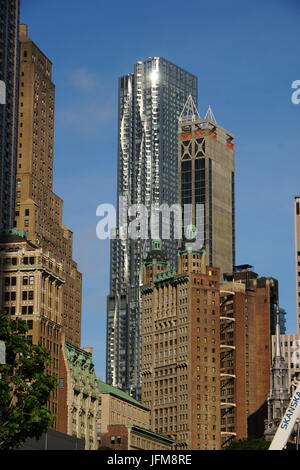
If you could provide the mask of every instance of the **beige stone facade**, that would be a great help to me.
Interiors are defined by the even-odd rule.
[[[57,261],[41,248],[37,247],[27,240],[21,230],[13,229],[0,236],[0,305],[11,317],[23,319],[29,328],[27,335],[31,342],[45,347],[51,354],[51,361],[46,370],[51,375],[59,376],[59,360],[62,328],[61,324],[62,290],[64,281],[62,264]],[[59,392],[56,388],[50,395],[49,409],[57,418],[58,408]]]
[[[97,422],[97,428],[98,444],[99,448],[109,448],[115,450],[170,450],[174,443],[172,439],[153,431],[150,427],[150,410],[142,404],[122,390],[98,380],[99,392],[99,410]]]
[[[182,252],[178,258],[178,272],[162,270],[161,264],[165,261],[158,249],[149,253],[145,263],[144,276],[144,284],[142,290],[142,401],[151,411],[151,429],[173,439],[177,450],[194,449],[211,450],[220,448],[220,346],[219,285],[219,269],[205,266],[205,257],[202,252]]]
[[[83,349],[62,341],[61,356],[59,375],[59,389],[60,397],[58,423],[57,427],[59,431],[81,438],[85,438],[85,450],[96,450],[98,446],[97,437],[97,420],[99,409],[99,395],[98,384],[94,369],[91,351]]]
[[[100,403],[98,425],[98,433],[108,432],[107,431],[109,425],[133,425],[141,427],[141,428],[150,429],[150,410],[124,392],[119,389],[108,385],[103,382],[99,381]]]
[[[55,87],[51,80],[52,66],[51,62],[31,40],[28,36],[27,26],[21,24],[20,31],[20,73],[19,106],[18,142],[15,221],[16,227],[27,231],[29,240],[51,254],[49,255],[62,263],[65,281],[62,294],[61,319],[67,341],[80,347],[81,317],[81,275],[78,271],[76,263],[72,259],[72,232],[62,224],[62,207],[63,201],[53,193],[54,112]]]

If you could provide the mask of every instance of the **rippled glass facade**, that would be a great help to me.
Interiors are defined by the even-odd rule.
[[[143,204],[150,208],[151,203],[171,205],[178,202],[178,118],[190,93],[197,103],[197,78],[181,68],[162,58],[150,58],[145,61],[135,64],[134,72],[120,78],[119,83],[119,144],[118,167],[118,197],[122,196],[128,205]],[[141,270],[143,261],[151,245],[151,240],[128,240],[118,226],[117,239],[112,241],[111,252],[111,273],[107,315],[107,383],[118,386],[139,397],[140,371],[140,308],[139,287],[141,280]],[[177,243],[171,236],[171,240],[164,240],[164,250],[172,265],[176,267]],[[126,214],[122,222],[126,226],[130,220]],[[118,217],[122,209],[118,206]]]

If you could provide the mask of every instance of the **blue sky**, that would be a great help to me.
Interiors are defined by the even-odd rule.
[[[118,77],[133,71],[133,64],[150,56],[162,56],[198,76],[199,82],[199,114],[203,114],[211,104],[218,123],[236,135],[236,210],[237,264],[250,263],[260,275],[277,277],[280,283],[280,305],[288,311],[287,322],[288,332],[296,332],[293,204],[294,196],[300,193],[300,106],[291,103],[291,83],[300,78],[299,38],[300,2],[296,0],[216,0],[212,2],[193,0],[186,2],[175,0],[154,0],[147,2],[134,0],[109,2],[96,0],[21,0],[21,21],[29,25],[29,36],[53,61],[53,80],[56,85],[55,159],[54,190],[64,201],[64,222],[74,231],[74,256],[83,275],[82,345],[94,347],[94,360],[98,376],[105,376],[105,330],[109,267],[109,242],[96,239],[96,207],[103,202],[114,203],[116,198],[117,132],[117,107]]]

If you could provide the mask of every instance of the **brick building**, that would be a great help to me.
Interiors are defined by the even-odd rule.
[[[101,433],[99,436],[99,450],[109,448],[116,451],[125,450],[172,450],[173,440],[165,436],[160,435],[148,429],[133,425],[126,425],[109,425],[106,433]]]
[[[257,274],[250,270],[251,266],[243,265],[235,273],[225,276],[225,281],[221,286],[220,296],[221,334],[220,338],[221,358],[221,433],[223,446],[229,443],[231,439],[242,439],[251,436],[263,436],[264,430],[264,421],[267,416],[267,401],[270,385],[271,347],[271,335],[275,332],[276,312],[276,307],[278,300],[278,282],[272,278],[259,278]]]
[[[145,262],[143,287],[141,291],[142,299],[142,401],[151,411],[151,430],[175,439],[175,449],[219,449],[221,445],[220,438],[220,326],[219,303],[219,269],[206,266],[204,254],[200,251],[182,251],[178,257],[178,272],[171,270],[165,272],[165,259],[161,251],[160,243],[156,241]]]

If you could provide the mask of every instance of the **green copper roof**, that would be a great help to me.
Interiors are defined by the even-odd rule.
[[[1,235],[16,235],[23,238],[27,239],[28,234],[25,230],[16,228],[12,228],[8,229],[5,229],[1,230]]]
[[[162,272],[157,274],[155,279],[154,281],[155,283],[158,282],[172,278],[177,274],[176,270],[172,269],[171,270],[165,271]]]
[[[146,407],[141,403],[136,400],[128,394],[122,390],[118,388],[109,385],[98,379],[98,381],[99,389],[100,393],[109,394],[111,394],[117,397],[133,404],[142,408],[146,410],[148,410],[148,408]]]
[[[131,429],[134,433],[139,435],[142,437],[150,437],[151,439],[164,444],[168,444],[172,445],[175,441],[171,438],[167,436],[162,435],[150,430],[141,427],[136,425],[126,425],[125,424],[126,428]]]
[[[182,256],[188,254],[195,254],[206,255],[206,251],[203,247],[202,249],[196,250],[190,249],[178,250],[178,256]]]

